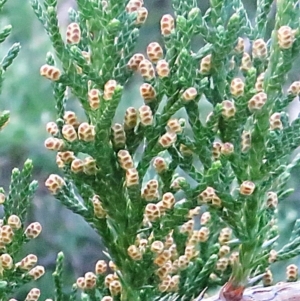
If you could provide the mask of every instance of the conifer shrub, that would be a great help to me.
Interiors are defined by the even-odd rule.
[[[45,126],[50,137],[44,142],[47,149],[56,152],[57,174],[51,174],[45,182],[46,187],[66,208],[79,215],[98,233],[105,245],[107,261],[100,260],[95,263],[95,269],[78,278],[69,294],[64,291],[63,253],[58,254],[54,276],[55,290],[52,296],[53,300],[150,301],[201,300],[208,293],[221,289],[210,301],[285,300],[286,296],[300,298],[300,285],[297,281],[297,266],[287,265],[287,284],[273,286],[272,264],[292,258],[300,254],[300,220],[296,220],[288,242],[282,246],[278,245],[278,203],[283,202],[293,189],[285,188],[294,167],[299,166],[300,156],[290,157],[300,143],[300,118],[290,121],[286,108],[300,94],[300,81],[289,83],[287,78],[300,51],[299,3],[294,0],[277,0],[275,23],[270,36],[267,27],[273,0],[258,0],[255,20],[250,20],[241,0],[227,1],[211,0],[208,11],[200,11],[195,0],[172,0],[173,11],[161,17],[161,41],[150,41],[144,53],[134,53],[140,28],[146,21],[148,12],[141,0],[119,1],[77,0],[77,8],[69,10],[69,24],[65,30],[58,25],[56,0],[31,0],[32,8],[48,34],[54,50],[47,55],[45,64],[40,68],[41,75],[51,81],[57,118]],[[24,171],[18,173],[19,190],[15,193],[14,174],[10,193],[3,205],[15,209],[29,199],[29,163],[25,163]],[[127,106],[124,91],[129,81],[135,74],[140,78],[139,91],[144,104],[140,106]],[[19,274],[19,264],[13,264],[6,276],[28,278]],[[23,232],[11,227],[16,241],[24,238]],[[193,41],[200,38],[204,45],[195,49]],[[25,214],[23,206],[21,213],[8,208],[6,214]],[[75,100],[81,105],[78,112],[71,109]],[[116,115],[126,105],[122,119],[117,120]],[[34,292],[26,300],[37,300],[39,295]],[[5,214],[0,234],[9,221]],[[209,107],[210,114],[203,114],[203,106]],[[266,288],[256,288],[260,281]],[[7,248],[14,245],[13,241],[7,243]]]

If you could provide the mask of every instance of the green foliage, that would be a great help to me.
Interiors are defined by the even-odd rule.
[[[38,266],[32,269],[36,262],[22,262],[20,256],[20,251],[29,240],[38,236],[41,230],[40,224],[34,223],[25,227],[25,221],[26,215],[33,196],[37,188],[37,182],[31,180],[32,168],[32,162],[29,160],[25,162],[23,170],[14,169],[12,173],[10,188],[6,197],[2,188],[1,195],[2,201],[4,208],[4,212],[2,220],[1,237],[1,277],[6,283],[1,290],[1,299],[5,299],[12,295],[19,288],[33,279],[37,279],[36,274],[37,270],[41,272],[40,276],[44,273],[44,269],[42,266]],[[38,231],[33,235],[32,230]]]
[[[22,170],[17,169],[13,169],[9,188],[7,192],[0,188],[0,199],[3,206],[3,211],[1,214],[1,232],[0,247],[1,251],[0,262],[0,300],[7,300],[26,284],[31,282],[33,279],[37,279],[44,274],[44,267],[40,266],[35,266],[37,259],[35,255],[31,254],[23,259],[21,252],[25,245],[30,240],[37,237],[41,231],[41,225],[35,222],[25,227],[27,214],[34,194],[37,188],[37,182],[32,180],[32,174],[33,166],[31,160],[27,160]],[[15,43],[7,52],[2,59],[0,65],[0,80],[1,86],[7,69],[12,63],[18,54],[20,49],[19,43]],[[9,121],[10,116],[9,111],[3,111],[0,115],[0,127],[1,131]],[[0,43],[4,42],[11,32],[11,26],[7,25],[0,33]],[[1,11],[6,1],[1,1],[0,6]],[[39,290],[34,291],[39,294]]]
[[[79,289],[83,300],[190,300],[206,288],[213,289],[229,281],[235,287],[243,287],[264,277],[271,263],[299,256],[299,221],[297,220],[289,241],[274,253],[278,237],[277,220],[277,206],[292,190],[285,188],[292,170],[299,165],[300,156],[296,156],[290,164],[290,155],[300,145],[299,118],[290,123],[285,109],[300,92],[300,82],[295,82],[285,91],[286,78],[300,50],[298,1],[278,1],[274,31],[269,38],[266,30],[272,1],[259,1],[254,23],[252,24],[241,1],[210,1],[210,8],[203,13],[197,6],[196,0],[172,1],[174,17],[165,14],[160,22],[164,47],[152,42],[147,48],[148,61],[140,54],[132,56],[138,39],[140,28],[147,14],[140,1],[77,1],[78,11],[69,10],[70,23],[64,36],[60,32],[57,15],[57,1],[45,0],[42,5],[36,0],[31,0],[32,8],[48,34],[55,53],[47,55],[46,64],[40,68],[41,75],[51,80],[57,113],[55,122],[47,125],[48,132],[53,136],[45,141],[46,148],[57,151],[57,165],[61,168],[63,176],[52,174],[45,183],[48,188],[64,206],[82,217],[101,237],[107,249],[107,256],[115,273],[105,276],[106,268],[104,263],[98,262],[95,271],[77,279],[70,294],[63,292],[63,253],[58,255],[54,277],[55,290],[53,296],[55,300],[75,300]],[[37,184],[30,182],[31,164],[26,162],[23,171],[13,171],[11,186],[4,204],[4,224],[12,213],[23,219]],[[115,123],[117,112],[123,100],[124,90],[135,71],[139,72],[144,82],[139,89],[146,105],[139,108],[127,108],[124,119],[121,123]],[[1,77],[16,56],[20,46],[15,43],[1,62]],[[14,256],[26,240],[19,229],[7,251]],[[70,110],[75,97],[84,112],[85,120]],[[12,274],[16,287],[26,282],[29,277]],[[199,37],[207,44],[200,49],[195,50],[191,41]],[[203,121],[202,105],[204,101],[211,107],[211,114]],[[8,285],[9,274],[2,284],[5,299],[14,285]],[[0,34],[0,41],[4,40],[11,30],[8,26]],[[6,123],[8,116],[6,112],[0,117],[0,126]],[[244,44],[249,44],[251,49],[248,53]]]
[[[70,18],[73,23],[67,28],[67,44],[60,35],[57,21],[55,1],[44,1],[44,8],[36,1],[31,1],[34,11],[46,29],[62,67],[62,73],[57,69],[53,55],[48,57],[46,66],[41,68],[41,74],[52,80],[57,110],[57,129],[46,144],[50,149],[59,150],[58,163],[64,173],[64,179],[52,174],[45,184],[67,208],[80,215],[100,234],[108,250],[109,257],[117,267],[117,281],[122,287],[120,298],[113,285],[109,285],[109,290],[116,300],[153,300],[166,296],[189,300],[207,287],[224,284],[230,277],[234,286],[245,286],[250,277],[261,277],[272,261],[282,260],[298,255],[298,239],[293,237],[289,243],[280,250],[274,260],[267,260],[278,235],[276,228],[277,202],[289,193],[285,188],[291,169],[299,163],[298,156],[288,165],[289,155],[299,144],[299,119],[289,123],[287,114],[283,110],[300,91],[292,87],[287,94],[283,92],[283,84],[299,51],[298,28],[298,11],[293,1],[283,1],[278,5],[275,28],[268,44],[263,41],[271,2],[262,1],[258,7],[255,24],[251,25],[241,1],[225,2],[211,1],[211,8],[203,14],[193,1],[173,1],[176,26],[171,15],[162,17],[161,25],[165,48],[164,61],[162,50],[158,44],[150,44],[147,49],[150,61],[143,60],[137,64],[145,83],[140,89],[146,105],[139,109],[139,124],[132,108],[133,116],[131,121],[128,110],[123,125],[111,123],[122,98],[123,87],[132,75],[135,63],[131,57],[139,32],[139,14],[142,10],[139,2],[130,1],[125,8],[124,2],[78,2],[78,12],[71,11]],[[67,118],[65,109],[68,101],[67,86],[80,101],[88,122],[79,124]],[[79,286],[85,291],[81,299],[94,299],[109,294],[98,275],[98,282],[91,287],[87,280]],[[212,114],[206,122],[201,122],[198,102],[202,96],[213,106]],[[220,256],[220,248],[224,243],[229,246],[231,255],[238,251],[239,259],[228,264]],[[209,222],[194,226],[193,212],[199,212],[209,212]],[[191,43],[193,36],[201,36],[208,44],[193,54]],[[151,173],[150,165],[159,155],[163,164],[169,160],[170,164]],[[151,250],[153,241],[164,241],[164,252],[158,256]],[[244,53],[244,35],[252,45],[252,57]],[[175,113],[186,111],[186,121],[172,119]],[[173,180],[179,170],[184,176],[175,184]],[[169,264],[172,268],[161,276],[162,271]],[[162,72],[160,63],[165,63],[166,73]],[[259,85],[259,76],[263,71],[265,76]],[[138,156],[139,148],[143,148],[142,156]],[[61,289],[57,279],[57,294]],[[177,250],[174,256],[169,248]],[[176,204],[171,204],[175,194]]]
[[[7,69],[12,63],[18,54],[20,49],[20,45],[16,43],[8,50],[6,54],[2,59],[0,65],[0,92],[1,90],[5,72]],[[11,25],[6,25],[0,32],[0,43],[3,43],[11,33]],[[5,111],[0,114],[0,129],[2,129],[8,121],[9,119],[9,111]],[[2,10],[4,5],[6,1],[1,1],[0,6],[0,11]]]

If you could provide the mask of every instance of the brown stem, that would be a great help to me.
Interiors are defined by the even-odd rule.
[[[229,281],[223,286],[220,292],[220,297],[218,297],[222,300],[231,301],[241,301],[243,296],[243,291],[244,293],[245,287],[243,286],[239,286],[235,285],[232,281]]]

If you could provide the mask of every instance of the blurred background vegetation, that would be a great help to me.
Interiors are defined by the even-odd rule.
[[[40,238],[29,243],[23,254],[34,253],[39,257],[39,263],[45,266],[48,272],[39,282],[42,292],[42,299],[49,297],[53,288],[51,277],[54,267],[56,255],[61,249],[66,255],[66,282],[68,290],[77,277],[88,271],[93,270],[95,262],[103,257],[101,242],[93,230],[78,217],[63,208],[49,195],[44,186],[44,181],[50,173],[57,173],[58,169],[55,163],[55,153],[48,152],[44,147],[44,141],[47,136],[45,128],[46,123],[55,119],[55,111],[50,82],[39,76],[39,67],[44,64],[47,51],[52,50],[48,37],[32,11],[28,1],[19,1],[9,0],[1,14],[0,21],[1,27],[8,24],[12,24],[13,28],[12,34],[6,44],[0,49],[0,53],[6,51],[13,42],[20,42],[22,47],[21,52],[14,63],[7,72],[2,91],[0,105],[1,110],[7,109],[11,111],[11,122],[1,134],[0,161],[0,182],[2,186],[7,187],[12,167],[20,167],[28,157],[33,160],[35,167],[35,177],[39,182],[40,186],[30,213],[28,223],[32,221],[39,221],[43,227],[43,232]],[[145,0],[145,6],[149,11],[149,17],[141,32],[136,52],[144,52],[148,43],[152,41],[161,41],[159,30],[159,20],[163,14],[172,12],[170,0]],[[299,185],[299,171],[295,170],[291,183],[296,189],[294,194],[280,206],[280,226],[282,235],[290,230],[295,219],[299,214],[299,207],[298,200],[300,192]],[[139,79],[136,75],[128,85],[125,93],[126,106],[132,105],[138,107],[142,102],[138,90]],[[77,8],[74,0],[59,0],[59,18],[63,34],[68,23],[68,11],[69,7]],[[256,7],[255,0],[244,1],[250,17],[253,18]],[[284,267],[275,265],[274,270],[275,280],[284,280]],[[115,119],[120,122],[126,108],[124,100]],[[209,5],[208,0],[200,0],[199,6],[204,12]],[[289,80],[299,80],[299,71],[295,69]],[[299,112],[297,102],[293,102],[293,112]],[[16,297],[20,299],[24,299],[24,289]],[[196,42],[195,50],[202,45]],[[271,16],[270,28],[273,21]]]

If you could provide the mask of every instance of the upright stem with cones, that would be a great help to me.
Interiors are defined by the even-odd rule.
[[[95,272],[89,272],[77,279],[73,292],[80,291],[83,300],[168,300],[189,301],[206,288],[212,290],[224,286],[218,298],[223,301],[244,301],[248,291],[244,288],[261,280],[267,287],[273,282],[270,267],[273,262],[292,258],[300,253],[299,224],[298,220],[288,243],[275,251],[275,243],[278,237],[277,218],[277,206],[291,191],[285,187],[292,169],[300,164],[300,156],[296,156],[290,163],[290,155],[300,144],[300,117],[291,122],[285,109],[300,92],[299,80],[286,89],[287,76],[300,51],[300,17],[298,1],[288,0],[277,1],[276,22],[271,34],[266,30],[273,0],[259,0],[254,23],[250,21],[242,1],[210,0],[211,8],[202,13],[195,0],[171,0],[173,12],[162,16],[160,23],[162,42],[150,41],[144,53],[133,54],[140,30],[147,17],[147,11],[142,0],[119,1],[77,0],[77,10],[70,9],[70,23],[62,37],[58,23],[56,0],[45,0],[42,5],[36,0],[31,0],[32,7],[51,39],[56,54],[48,54],[46,64],[40,68],[41,75],[52,81],[57,113],[56,119],[46,126],[51,137],[44,142],[47,149],[57,152],[56,160],[62,175],[50,175],[45,185],[63,205],[79,215],[99,233],[107,248],[108,265],[101,261],[96,263]],[[126,87],[135,72],[139,78],[140,103],[126,99]],[[69,109],[70,98],[79,100],[84,117]],[[56,292],[61,294],[62,268],[55,275],[58,284]],[[200,40],[206,45],[194,47],[194,41]]]

